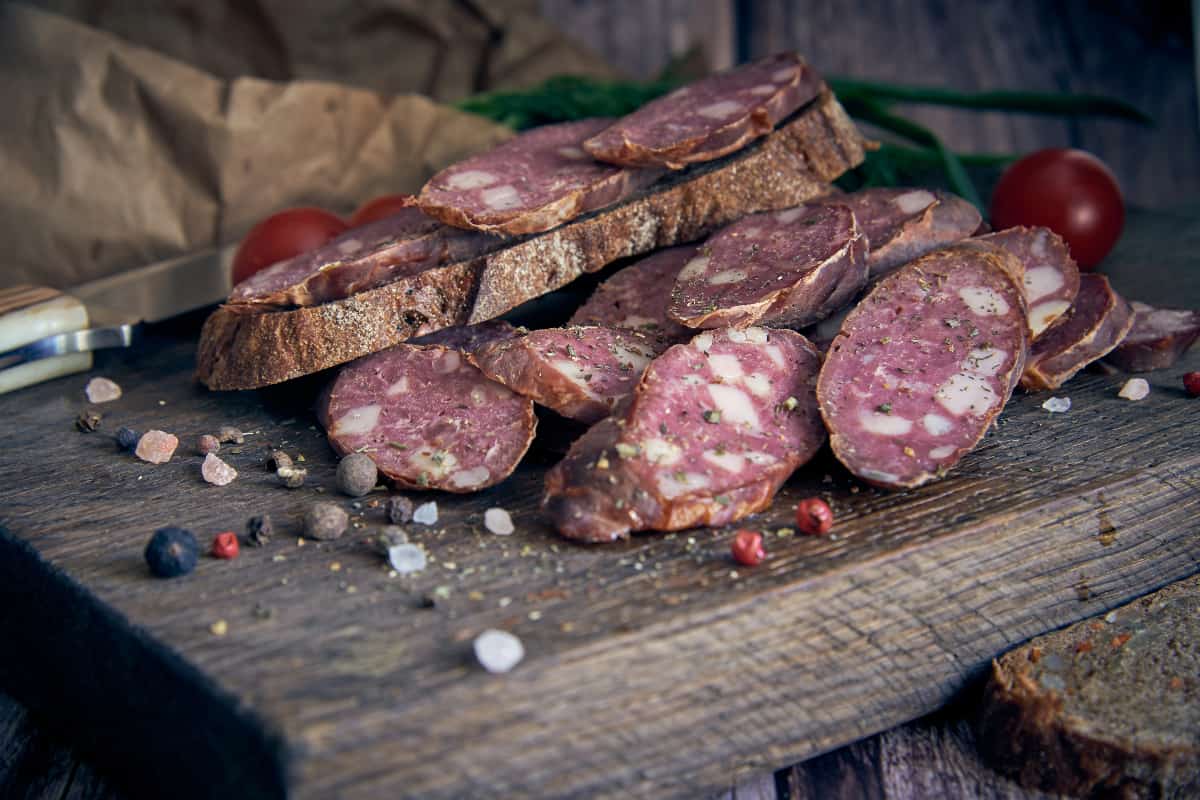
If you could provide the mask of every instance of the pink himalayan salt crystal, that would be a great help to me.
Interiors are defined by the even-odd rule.
[[[158,430],[151,430],[142,435],[138,442],[135,453],[138,458],[153,464],[161,464],[169,461],[178,445],[178,438],[171,434]]]
[[[237,477],[237,471],[231,466],[211,452],[206,455],[201,467],[202,475],[205,481],[218,486],[227,485]]]
[[[122,397],[122,391],[120,386],[110,379],[102,377],[95,377],[88,382],[85,388],[85,393],[89,402],[97,404],[109,402]]]

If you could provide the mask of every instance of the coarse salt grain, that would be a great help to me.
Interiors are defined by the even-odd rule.
[[[438,519],[438,509],[436,501],[432,501],[421,504],[413,511],[412,522],[429,526],[437,523]]]
[[[1071,407],[1071,402],[1069,397],[1051,397],[1042,404],[1042,408],[1051,413],[1066,413]]]
[[[512,534],[515,529],[513,522],[509,513],[505,509],[496,507],[487,509],[484,514],[484,524],[487,530],[494,534],[506,536]]]
[[[1137,401],[1145,398],[1149,394],[1150,390],[1148,382],[1142,378],[1132,378],[1125,382],[1119,392],[1119,397],[1132,401]]]
[[[423,571],[427,565],[427,557],[424,549],[419,545],[408,543],[402,543],[389,547],[387,553],[389,562],[395,573],[402,575]]]
[[[476,657],[485,670],[494,674],[508,673],[524,658],[524,648],[519,638],[508,632],[489,628],[475,638],[473,646]]]
[[[122,393],[121,387],[111,380],[103,377],[95,377],[88,382],[85,388],[85,393],[89,402],[98,404],[112,401],[121,397]]]
[[[139,440],[134,454],[139,458],[150,463],[159,464],[168,462],[171,458],[178,445],[178,440],[176,436],[159,430],[146,431]]]
[[[238,475],[237,470],[212,453],[205,456],[201,469],[204,480],[217,486],[224,486],[232,482]]]

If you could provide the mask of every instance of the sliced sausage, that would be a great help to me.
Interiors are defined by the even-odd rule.
[[[771,131],[777,123],[816,97],[824,86],[820,76],[796,53],[783,53],[696,81],[648,104],[621,119],[584,142],[584,149],[598,160],[630,166],[665,166],[676,170],[690,163],[713,160],[738,149]]]
[[[617,402],[629,394],[651,360],[666,348],[666,343],[643,332],[598,326],[578,326],[532,331],[520,337],[483,346],[471,355],[471,360],[490,378],[566,417],[590,424],[608,416]]]
[[[1134,314],[1133,326],[1121,344],[1105,357],[1105,361],[1125,372],[1143,372],[1166,368],[1175,364],[1200,336],[1200,311],[1192,310],[1156,308],[1134,300],[1131,304]]]
[[[432,177],[419,194],[419,205],[426,214],[455,227],[512,235],[544,232],[590,211],[613,205],[654,182],[662,173],[655,169],[632,169],[596,162],[581,147],[584,140],[608,126],[610,119],[590,119],[535,128],[491,150],[448,167]]]
[[[794,208],[750,215],[714,233],[677,275],[668,312],[670,318],[690,328],[712,328],[760,324],[791,328],[810,324],[842,308],[864,285],[867,278],[867,243],[850,209],[844,205],[830,204]]]
[[[1013,256],[999,249],[956,245],[924,255],[883,278],[847,317],[825,356],[816,391],[835,455],[853,474],[874,485],[897,489],[916,487],[947,472],[980,440],[1011,395],[1025,362],[1028,336],[1024,298],[1011,273],[1019,271]]]
[[[358,360],[342,368],[327,394],[320,415],[331,445],[337,453],[364,452],[372,458],[381,473],[399,486],[415,489],[439,489],[452,492],[471,492],[497,484],[512,473],[531,443],[537,425],[531,402],[481,374],[458,349],[441,346],[401,344]]]
[[[697,246],[687,245],[662,250],[625,267],[601,283],[590,297],[574,314],[568,322],[573,325],[601,325],[642,330],[672,343],[687,341],[695,332],[670,319],[667,315],[671,292],[680,269],[697,254]]]
[[[233,288],[228,303],[236,305],[256,305],[276,307],[311,306],[348,297],[433,267],[480,256],[497,248],[502,242],[494,237],[449,227],[429,217],[413,206],[388,217],[346,231],[317,249],[277,263],[256,273]]]
[[[723,525],[765,508],[787,477],[817,451],[826,438],[812,389],[820,358],[806,338],[791,331],[755,327],[700,333],[687,344],[674,345],[649,366],[631,398],[610,417],[595,426],[573,445],[566,458],[547,473],[544,507],[563,536],[586,541],[613,541],[639,530],[675,530],[698,525]]]
[[[467,353],[473,352],[484,346],[495,342],[504,341],[521,335],[526,331],[517,328],[504,320],[491,320],[471,325],[451,326],[411,340],[410,344],[433,344],[454,348]]]
[[[836,196],[830,201],[847,205],[853,210],[870,246],[868,261],[870,277],[875,278],[927,252],[971,236],[981,223],[981,215],[974,205],[952,193],[939,190],[878,187]]]
[[[1063,239],[1047,228],[1015,227],[978,237],[977,241],[998,245],[1017,257],[1022,264],[1022,284],[1029,310],[1030,329],[1035,338],[1043,332],[1069,308],[1079,289],[1081,275]]]
[[[1064,315],[1034,341],[1021,383],[1027,389],[1057,389],[1084,367],[1108,354],[1122,342],[1134,324],[1134,313],[1128,302],[1114,291],[1106,277],[1094,274],[1082,274],[1076,299]]]

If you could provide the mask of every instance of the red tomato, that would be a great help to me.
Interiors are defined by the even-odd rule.
[[[316,207],[298,207],[284,210],[270,216],[260,222],[250,230],[239,246],[233,260],[232,279],[235,285],[267,266],[321,246],[349,228],[345,222],[335,214]]]
[[[1115,177],[1105,164],[1087,152],[1071,149],[1045,149],[1031,154],[1015,162],[1003,173],[992,197],[991,224],[998,230],[1018,225],[1045,226],[1059,234],[1067,243],[1073,256],[1082,268],[1093,269],[1109,252],[1119,237],[1123,226],[1125,213],[1122,196]]]
[[[412,195],[398,194],[390,194],[377,197],[360,206],[353,214],[350,219],[350,227],[356,227],[391,216],[414,204],[415,199]]]

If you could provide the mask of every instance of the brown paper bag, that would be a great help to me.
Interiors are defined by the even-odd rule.
[[[344,213],[378,193],[415,192],[434,171],[510,137],[509,130],[414,94],[388,95],[329,82],[300,80],[284,83],[256,78],[220,79],[202,70],[67,18],[11,3],[0,5],[0,95],[6,99],[6,114],[0,117],[0,170],[7,190],[0,194],[0,234],[6,244],[0,286],[31,282],[61,288],[239,237],[259,219],[285,206],[314,204]],[[483,69],[487,83],[544,78],[537,63],[556,73],[553,42],[538,52],[541,27],[533,24],[521,34],[495,41]],[[424,18],[415,12],[418,4],[390,3],[410,10],[383,27],[424,31],[429,41],[455,41],[454,24],[493,26],[526,17],[472,17],[455,3],[433,4],[450,10]],[[435,72],[450,94],[470,86],[454,63],[473,73],[481,66],[459,58],[451,46]],[[322,60],[286,62],[315,75],[339,66],[331,50]],[[262,2],[282,27],[289,18],[284,9],[327,5]],[[291,31],[288,57],[322,52],[319,46],[300,47],[301,34]],[[238,6],[230,3],[194,4],[200,17]],[[341,57],[376,55],[365,36],[364,53],[354,53],[354,42],[341,44]],[[311,21],[300,27],[313,35],[321,27]],[[246,48],[244,60],[256,58],[253,48]],[[356,8],[385,4],[345,3]],[[345,21],[336,30],[349,35]]]

